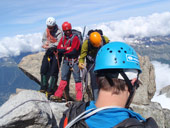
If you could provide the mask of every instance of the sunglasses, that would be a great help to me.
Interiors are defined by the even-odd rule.
[[[64,33],[68,33],[72,31],[70,30],[64,30]]]

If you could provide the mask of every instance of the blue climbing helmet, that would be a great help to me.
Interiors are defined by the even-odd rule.
[[[137,54],[133,48],[127,44],[123,42],[111,42],[105,45],[98,51],[95,62],[95,66],[94,71],[96,72],[100,70],[109,69],[137,69],[141,74],[141,70],[138,57]]]
[[[127,100],[125,107],[128,108],[129,108],[129,106],[135,93],[135,91],[139,86],[138,77],[139,79],[139,73],[141,73],[141,70],[138,57],[135,51],[132,47],[125,43],[121,42],[112,42],[105,45],[98,51],[95,62],[95,66],[94,70],[97,76],[103,76],[107,79],[111,86],[113,86],[115,85],[111,82],[112,78],[116,78],[120,79],[122,77],[124,81],[125,81],[128,87],[128,90],[130,94]],[[130,80],[134,78],[137,78],[133,86]],[[136,73],[135,77],[132,77],[132,70],[134,70],[136,71],[135,75]],[[131,76],[132,78],[129,77]],[[119,77],[120,75],[121,77]]]

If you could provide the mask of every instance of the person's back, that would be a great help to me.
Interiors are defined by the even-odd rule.
[[[94,70],[96,74],[97,80],[99,87],[99,93],[98,97],[96,101],[91,101],[88,103],[76,103],[70,106],[68,110],[66,111],[62,120],[61,121],[61,128],[65,124],[66,128],[73,127],[89,127],[98,128],[102,127],[109,128],[111,127],[116,128],[159,128],[153,118],[144,119],[140,114],[128,109],[132,101],[136,90],[139,86],[140,81],[138,79],[141,70],[138,57],[134,49],[128,45],[124,43],[120,42],[113,42],[108,44],[107,44],[100,49],[97,54],[95,64],[95,68]]]

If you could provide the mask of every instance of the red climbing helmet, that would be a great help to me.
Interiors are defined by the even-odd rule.
[[[64,22],[62,25],[63,32],[64,31],[71,30],[72,28],[71,24],[68,22]]]

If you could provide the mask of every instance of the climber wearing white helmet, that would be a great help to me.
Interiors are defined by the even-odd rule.
[[[51,27],[56,25],[56,22],[55,18],[51,17],[49,17],[46,21],[46,25],[48,26],[52,26]]]
[[[49,17],[48,19],[47,17],[46,23],[47,27],[43,35],[42,42],[43,43],[42,48],[43,48],[47,51],[46,52],[43,58],[41,68],[40,75],[41,73],[41,85],[40,92],[46,93],[47,95],[48,96],[49,96],[54,93],[56,89],[56,85],[58,78],[59,67],[61,62],[61,56],[57,54],[56,49],[60,40],[62,36],[62,32],[58,26],[57,27],[56,21],[54,17]],[[49,84],[48,82],[49,80]]]

